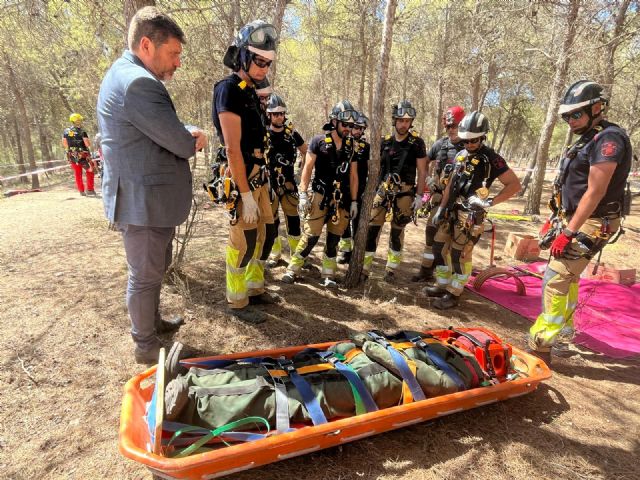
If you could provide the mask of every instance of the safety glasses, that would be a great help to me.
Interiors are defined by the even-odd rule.
[[[250,39],[252,43],[260,44],[264,43],[266,39],[270,39],[275,41],[277,36],[276,31],[274,27],[270,25],[266,25],[256,29],[250,35]]]
[[[360,125],[354,124],[352,128],[352,129],[357,130],[355,129],[360,130],[364,129],[364,126]]]
[[[285,116],[285,112],[269,112],[269,114],[275,117],[284,116]]]
[[[354,128],[354,123],[349,122],[341,121],[341,125],[343,128],[347,128],[351,129]]]
[[[476,137],[478,138],[470,139],[464,139],[462,140],[463,144],[474,144],[479,143],[482,139],[482,137]]]
[[[350,119],[356,119],[358,114],[355,110],[346,110],[339,112],[337,115],[337,119],[341,121],[346,121]]]
[[[577,111],[565,113],[561,115],[562,120],[568,123],[570,119],[578,120],[579,119],[583,116],[585,112],[582,110],[577,110]]]
[[[397,116],[400,117],[407,115],[411,117],[415,117],[416,116],[416,112],[415,108],[411,107],[401,107],[397,109]]]
[[[272,63],[272,61],[258,56],[256,53],[252,54],[252,60],[255,65],[260,68],[270,67]]]

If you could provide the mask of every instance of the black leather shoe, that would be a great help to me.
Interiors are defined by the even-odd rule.
[[[412,276],[411,281],[414,282],[426,282],[430,281],[434,279],[433,273],[433,269],[431,268],[423,267],[421,266],[420,270],[416,275]]]
[[[169,320],[162,320],[155,325],[156,331],[157,334],[170,333],[178,330],[184,323],[184,319],[179,316],[170,318]]]
[[[423,288],[421,291],[425,296],[430,297],[440,297],[444,296],[447,292],[447,291],[437,286],[433,285],[434,286],[428,286]]]
[[[456,307],[459,302],[459,297],[456,296],[448,292],[446,292],[443,296],[434,301],[433,306],[439,309],[444,310]]]
[[[249,305],[267,305],[278,304],[282,302],[282,300],[280,296],[267,292],[265,292],[259,295],[249,297]]]

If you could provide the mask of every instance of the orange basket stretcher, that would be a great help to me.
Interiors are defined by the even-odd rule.
[[[155,444],[146,418],[149,402],[155,401],[153,377],[156,372],[155,366],[127,381],[124,389],[119,436],[119,450],[126,457],[143,464],[159,479],[212,479],[339,445],[447,415],[532,393],[542,381],[551,377],[551,371],[543,361],[512,346],[512,359],[518,362],[519,377],[491,385],[444,395],[346,418],[337,419],[321,425],[307,426],[294,431],[267,436],[259,440],[238,444],[181,458],[172,458],[153,453]],[[188,362],[240,359],[248,357],[290,357],[306,348],[327,349],[338,341],[317,344],[192,359]],[[423,333],[445,338],[448,330],[431,330]],[[489,330],[473,328],[493,336]]]

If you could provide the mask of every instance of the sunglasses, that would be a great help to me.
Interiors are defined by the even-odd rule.
[[[285,112],[269,112],[270,115],[278,117],[276,116],[285,116]]]
[[[579,119],[584,115],[584,111],[583,110],[579,110],[577,111],[565,113],[561,115],[562,120],[568,123],[570,119],[578,120]]]
[[[354,125],[352,128],[354,129],[358,129],[360,130],[364,129],[364,126],[359,125],[355,124]]]
[[[255,54],[252,55],[252,60],[255,65],[260,68],[270,67],[272,63],[272,61],[259,57]]]
[[[445,129],[447,130],[456,129],[458,128],[458,125],[452,124],[450,125],[445,125]]]
[[[475,144],[481,142],[482,138],[483,137],[477,137],[479,138],[469,139],[464,139],[462,140],[463,144]]]
[[[342,121],[340,122],[343,128],[350,128],[350,129],[354,128],[354,123]]]

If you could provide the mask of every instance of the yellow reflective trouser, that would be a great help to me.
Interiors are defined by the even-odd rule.
[[[242,219],[242,199],[238,203],[238,223],[230,226],[228,244],[226,250],[226,296],[231,308],[242,308],[248,305],[250,296],[258,295],[264,292],[264,262],[259,259],[266,233],[264,224],[273,223],[267,185],[263,186],[251,192],[259,207],[259,218],[257,222],[249,224]]]
[[[585,269],[593,256],[606,245],[610,236],[600,234],[603,220],[595,218],[589,218],[579,230],[588,237],[584,244],[579,243],[578,239],[573,239],[567,250],[566,254],[561,257],[552,259],[547,266],[543,279],[542,305],[543,310],[530,330],[530,346],[536,350],[543,352],[550,351],[563,327],[568,326],[573,326],[573,319],[578,299],[578,284],[580,275]],[[609,220],[610,231],[614,233],[618,230],[620,223],[620,218]],[[586,244],[587,242],[594,247],[590,249]]]
[[[425,245],[420,266],[427,268],[432,268],[434,261],[433,246],[435,230],[438,230],[432,224],[432,220],[440,204],[442,197],[442,193],[434,193],[429,200],[430,209],[426,219],[425,238]]]
[[[278,209],[281,208],[285,216],[285,221],[288,225],[288,217],[293,216],[298,216],[298,198],[286,192],[281,198],[274,194],[274,199],[271,203],[271,209],[274,220],[278,215]],[[269,256],[271,259],[278,260],[281,258],[282,252],[282,242],[280,236],[278,235],[275,240]],[[294,236],[287,234],[287,240],[290,253],[294,252],[300,239],[300,236]],[[295,188],[295,185],[290,182],[286,182],[285,187],[292,192]],[[287,226],[287,232],[290,230]]]
[[[460,296],[467,282],[472,271],[472,254],[474,247],[483,231],[483,223],[467,227],[466,223],[469,217],[469,213],[458,209],[454,214],[456,219],[452,230],[448,222],[441,223],[435,237],[435,242],[444,243],[449,253],[448,258],[443,254],[447,260],[447,265],[437,265],[435,271],[436,285],[445,290],[455,296]]]
[[[314,192],[311,199],[311,208],[308,215],[303,219],[304,223],[302,235],[288,266],[287,271],[296,274],[298,274],[302,268],[315,243],[309,247],[311,238],[316,238],[311,242],[315,242],[322,232],[323,227],[326,221],[327,227],[327,232],[340,236],[344,233],[349,220],[349,216],[346,210],[342,208],[338,208],[336,222],[326,218],[329,211],[328,203],[322,210],[320,207],[323,197],[320,193]],[[337,266],[336,257],[329,257],[325,255],[323,259],[322,278],[334,278]]]
[[[394,204],[392,207],[391,229],[388,252],[387,256],[386,271],[395,271],[401,262],[404,239],[404,230],[407,224],[410,223],[413,213],[412,207],[414,196],[407,192],[413,192],[415,186],[401,183],[398,193],[404,195],[396,197]],[[379,206],[372,209],[369,227],[379,227],[383,226],[386,220],[387,214],[387,207]],[[382,229],[380,227],[375,241],[375,249],[372,251],[366,251],[363,266],[363,273],[367,276],[372,266],[380,235]],[[374,205],[383,203],[384,198],[378,193],[374,199]]]

